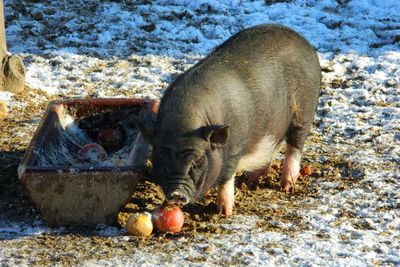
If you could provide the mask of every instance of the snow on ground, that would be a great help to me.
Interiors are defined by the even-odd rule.
[[[282,231],[261,231],[256,225],[266,217],[236,215],[226,227],[232,227],[232,234],[218,235],[206,240],[200,233],[190,245],[183,237],[164,246],[165,252],[154,254],[152,246],[143,246],[134,250],[133,254],[96,261],[81,262],[83,266],[113,265],[217,265],[224,263],[242,265],[282,265],[333,266],[400,265],[400,77],[400,4],[398,0],[309,0],[300,0],[268,5],[271,1],[222,1],[204,0],[198,1],[178,0],[140,1],[121,1],[31,1],[24,8],[21,1],[6,1],[5,9],[9,50],[23,56],[29,87],[62,96],[129,97],[159,98],[170,81],[203,57],[216,46],[241,29],[261,23],[277,23],[286,25],[298,31],[312,43],[317,50],[324,70],[323,77],[324,84],[313,134],[321,140],[322,146],[308,142],[306,152],[317,151],[320,163],[328,160],[330,156],[341,155],[354,163],[349,175],[359,181],[358,185],[337,191],[338,182],[323,179],[319,182],[318,193],[297,201],[299,222],[287,223],[275,220],[269,221]],[[40,220],[32,222],[14,222],[8,218],[0,216],[0,239],[13,237],[16,247],[25,236],[36,236],[43,232],[62,232],[64,229],[50,230]],[[12,265],[18,263],[9,247],[0,247],[0,262]],[[117,228],[99,230],[99,235],[107,235],[119,242],[127,242]],[[13,94],[0,92],[0,96],[10,107],[25,104],[15,100]],[[346,174],[338,173],[339,182]]]

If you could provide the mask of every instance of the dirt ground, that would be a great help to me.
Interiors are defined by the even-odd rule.
[[[33,237],[26,237],[21,242],[22,248],[15,251],[14,259],[23,261],[34,252],[35,256],[30,263],[37,265],[52,265],[57,264],[66,265],[77,264],[84,260],[98,259],[106,259],[111,256],[128,254],[136,248],[143,246],[154,246],[156,254],[158,250],[172,249],[168,245],[171,241],[184,238],[188,244],[200,233],[207,238],[217,234],[228,234],[235,230],[222,226],[232,222],[232,218],[226,217],[216,214],[215,190],[211,190],[209,194],[200,202],[191,204],[184,207],[185,221],[182,231],[176,234],[165,234],[155,231],[149,239],[130,237],[125,233],[121,237],[129,238],[129,242],[123,242],[94,234],[98,229],[76,226],[66,228],[63,232],[48,233]],[[317,197],[321,193],[317,184],[321,181],[334,181],[340,183],[335,190],[345,190],[354,186],[362,174],[352,162],[348,162],[345,158],[336,157],[328,158],[324,164],[317,163],[317,151],[309,151],[304,156],[302,166],[311,166],[312,174],[302,176],[298,179],[294,192],[284,193],[279,190],[280,160],[275,160],[271,167],[268,175],[260,178],[258,182],[240,183],[236,184],[235,215],[255,215],[264,220],[258,222],[257,227],[266,231],[284,231],[289,235],[295,235],[297,231],[307,230],[307,224],[303,223],[297,212],[300,200],[306,197]],[[0,123],[0,131],[4,140],[0,145],[0,193],[0,213],[2,217],[14,221],[27,221],[33,223],[39,218],[34,206],[18,179],[17,170],[20,161],[35,130],[31,123],[43,113],[47,103],[58,96],[50,97],[40,92],[29,89],[27,94],[22,93],[16,98],[27,103],[27,107],[11,110],[9,117]],[[117,219],[120,229],[124,227],[127,217],[131,214],[144,211],[150,212],[163,203],[163,197],[161,189],[150,181],[147,173],[145,179],[140,182],[136,191],[129,202],[120,212]],[[275,224],[276,220],[281,222],[297,224],[296,231],[282,229]],[[318,136],[314,131],[309,138],[309,142],[319,142]],[[2,240],[4,246],[13,245],[11,240]],[[337,178],[341,175],[348,178]],[[236,178],[240,182],[240,175]],[[326,145],[320,142],[320,146]]]

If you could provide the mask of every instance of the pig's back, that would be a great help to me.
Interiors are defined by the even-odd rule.
[[[217,122],[231,125],[232,131],[231,141],[237,143],[243,143],[244,153],[252,153],[260,143],[278,144],[283,140],[288,129],[293,120],[293,113],[291,102],[294,98],[297,106],[308,114],[313,114],[315,109],[319,93],[321,74],[318,58],[312,46],[300,35],[286,27],[274,25],[261,25],[245,30],[230,38],[199,64],[195,71],[198,81],[206,85],[211,95],[210,100],[217,98],[224,122]],[[300,118],[306,120],[310,118]]]
[[[276,25],[260,25],[244,30],[233,36],[217,48],[209,55],[177,79],[168,89],[163,98],[160,109],[170,106],[175,113],[178,105],[182,105],[181,113],[192,114],[196,116],[184,116],[191,119],[190,124],[192,128],[200,127],[206,119],[207,124],[230,124],[231,132],[229,148],[244,154],[252,154],[262,144],[276,145],[285,138],[285,134],[293,120],[293,111],[290,104],[294,96],[297,106],[307,114],[313,114],[315,109],[319,93],[320,81],[320,68],[318,58],[312,46],[300,35],[288,28]],[[183,97],[185,101],[175,101]]]

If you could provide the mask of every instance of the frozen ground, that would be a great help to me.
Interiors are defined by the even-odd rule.
[[[400,266],[400,4],[398,0],[299,0],[271,4],[277,1],[192,1],[188,0],[132,1],[4,1],[9,50],[23,57],[26,66],[28,93],[16,95],[0,92],[0,96],[10,107],[10,118],[0,124],[1,175],[0,218],[0,265],[57,265],[70,264],[86,266],[109,265],[220,265],[224,264],[239,265],[371,266],[375,265]],[[16,173],[17,165],[39,121],[47,101],[59,97],[74,96],[159,98],[170,81],[210,52],[213,47],[241,29],[260,23],[280,23],[296,29],[312,43],[318,51],[323,69],[323,87],[315,125],[303,159],[322,167],[306,188],[307,194],[301,195],[294,193],[283,196],[272,190],[264,189],[266,194],[277,194],[279,200],[259,204],[277,211],[274,217],[250,211],[211,223],[224,231],[213,234],[198,233],[171,238],[154,237],[145,242],[129,238],[121,228],[101,227],[89,236],[63,228],[54,230],[46,228],[18,183]],[[267,223],[271,228],[259,227]]]

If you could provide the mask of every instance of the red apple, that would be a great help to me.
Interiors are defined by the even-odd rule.
[[[87,162],[99,162],[104,160],[107,156],[107,154],[103,147],[96,143],[85,144],[79,151],[78,154],[80,159]]]
[[[177,206],[169,206],[163,205],[154,210],[152,217],[152,221],[155,227],[161,232],[176,233],[180,231],[183,225],[184,220],[184,216],[182,210]]]
[[[101,146],[102,145],[105,149],[111,150],[115,150],[114,149],[121,145],[124,140],[124,138],[123,134],[120,129],[116,128],[105,128],[100,130],[97,136],[97,140]]]

